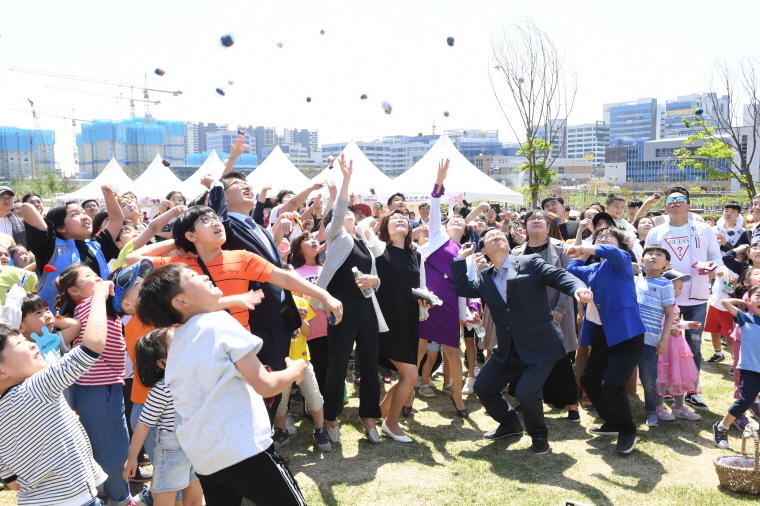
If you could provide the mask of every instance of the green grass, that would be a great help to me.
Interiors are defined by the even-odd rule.
[[[733,401],[733,385],[727,361],[721,364],[704,366],[702,377],[703,399],[711,406],[700,421],[675,420],[650,429],[644,426],[643,393],[631,397],[635,419],[639,422],[639,442],[633,454],[621,457],[613,452],[615,438],[590,436],[586,429],[599,422],[592,413],[581,412],[581,426],[566,421],[564,412],[547,408],[546,416],[552,450],[548,455],[536,456],[529,451],[530,437],[490,441],[482,439],[482,433],[496,426],[473,395],[465,401],[472,418],[465,420],[456,418],[448,396],[438,393],[434,399],[416,398],[414,415],[404,423],[415,442],[410,444],[396,443],[386,438],[378,445],[372,445],[364,437],[357,418],[358,398],[354,392],[342,415],[341,444],[334,445],[330,454],[318,454],[312,449],[311,422],[295,419],[300,432],[280,451],[291,459],[291,467],[310,505],[506,505],[564,505],[566,499],[596,505],[710,505],[759,504],[760,497],[733,494],[720,487],[712,461],[715,456],[732,452],[716,449],[711,440],[711,428]],[[729,434],[732,449],[738,450],[741,444],[739,432],[732,428]],[[0,492],[0,506],[16,504],[11,492]],[[711,350],[708,342],[703,344],[703,354],[709,358]]]

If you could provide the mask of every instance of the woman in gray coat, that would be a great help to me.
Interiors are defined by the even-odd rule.
[[[577,405],[576,381],[573,365],[573,359],[578,346],[578,339],[574,313],[574,302],[573,298],[551,287],[547,287],[550,306],[553,310],[554,319],[560,326],[567,355],[556,363],[544,387],[544,402],[560,407],[568,407],[568,421],[579,422],[580,418]],[[512,255],[537,255],[550,265],[566,269],[571,258],[566,255],[564,243],[559,239],[558,229],[555,234],[551,234],[551,226],[544,211],[537,209],[526,213],[523,222],[527,237],[525,243],[514,249]]]

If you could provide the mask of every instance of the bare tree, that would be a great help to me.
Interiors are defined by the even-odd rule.
[[[519,169],[528,172],[528,187],[533,207],[537,206],[540,189],[551,186],[557,176],[552,169],[552,165],[564,148],[567,119],[572,110],[577,91],[577,79],[573,66],[565,61],[565,54],[546,33],[535,25],[532,20],[505,27],[501,33],[492,37],[492,64],[489,73],[492,89],[502,112],[517,139],[525,139],[520,152],[527,160]],[[515,110],[518,118],[509,113],[508,109]]]
[[[751,200],[756,192],[754,179],[751,171],[757,153],[760,136],[760,103],[757,96],[758,90],[758,58],[753,56],[743,56],[732,60],[722,59],[716,62],[708,79],[708,89],[707,108],[709,112],[709,119],[704,119],[702,111],[691,119],[685,119],[684,123],[694,132],[684,143],[687,147],[679,150],[675,153],[679,158],[681,167],[693,166],[695,170],[704,170],[709,179],[724,179],[728,176],[739,181]],[[728,97],[727,105],[723,97]]]

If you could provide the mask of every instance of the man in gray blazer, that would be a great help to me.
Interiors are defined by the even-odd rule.
[[[473,280],[469,279],[466,258],[474,252],[474,245],[468,244],[461,249],[456,260],[451,265],[458,296],[481,299],[490,309],[497,331],[498,345],[477,378],[474,389],[489,415],[499,423],[498,428],[483,435],[490,439],[522,435],[522,427],[515,411],[502,394],[502,389],[510,382],[520,377],[515,396],[520,402],[527,432],[532,438],[532,451],[538,455],[549,452],[548,431],[544,421],[542,397],[543,386],[556,361],[566,354],[561,331],[555,322],[549,302],[546,287],[550,286],[583,302],[591,302],[591,292],[580,280],[566,271],[549,265],[536,255],[524,256],[510,256],[507,238],[502,229],[490,228],[483,232],[480,241],[480,249],[493,264]]]

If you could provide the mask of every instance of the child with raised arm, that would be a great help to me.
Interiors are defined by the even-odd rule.
[[[94,506],[99,504],[96,487],[104,482],[107,476],[94,460],[88,437],[77,417],[63,398],[62,391],[87,372],[105,349],[107,332],[106,302],[113,285],[108,282],[99,281],[92,290],[89,322],[80,343],[55,364],[48,366],[36,345],[28,341],[16,330],[0,324],[0,420],[4,420],[0,427],[0,479],[18,493],[18,505]],[[133,504],[130,498],[122,504]]]
[[[733,317],[736,324],[741,328],[742,338],[742,344],[737,368],[740,372],[740,396],[729,409],[723,419],[713,425],[713,440],[715,445],[721,448],[728,448],[728,429],[733,421],[745,413],[755,401],[760,391],[760,285],[751,287],[748,293],[748,303],[738,299],[725,299],[722,303]],[[751,312],[746,313],[739,309],[748,306]]]
[[[274,451],[268,415],[262,398],[276,395],[303,379],[306,371],[306,362],[285,358],[287,368],[281,371],[269,372],[256,356],[263,341],[248,332],[229,314],[223,311],[209,312],[209,308],[215,308],[222,293],[209,279],[183,264],[173,263],[156,268],[144,281],[138,302],[137,315],[143,323],[157,328],[183,324],[175,330],[165,373],[165,382],[174,400],[177,438],[200,480],[207,504],[218,505],[239,505],[242,497],[248,498],[260,506],[298,506],[306,504],[294,479],[282,458]]]

